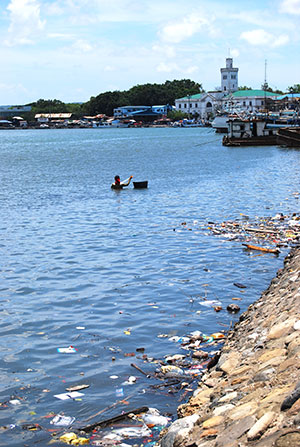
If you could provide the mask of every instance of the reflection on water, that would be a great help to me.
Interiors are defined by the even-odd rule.
[[[238,317],[200,305],[204,297],[210,300],[219,300],[224,308],[236,297],[241,298],[240,304],[242,311],[259,296],[281,264],[285,251],[278,258],[271,255],[254,256],[243,251],[240,243],[213,237],[203,230],[207,222],[242,218],[241,213],[254,220],[258,217],[298,211],[298,198],[292,194],[298,189],[300,152],[271,147],[257,148],[223,148],[221,138],[210,129],[113,129],[22,131],[1,132],[1,181],[0,204],[1,208],[0,321],[2,354],[0,359],[1,397],[1,426],[13,424],[12,428],[1,433],[5,446],[22,446],[27,439],[50,439],[47,432],[30,432],[22,430],[22,423],[37,423],[44,426],[50,412],[67,414],[82,425],[91,416],[119,399],[120,388],[130,404],[114,408],[103,414],[104,418],[145,404],[172,413],[178,405],[178,397],[150,390],[148,379],[131,368],[132,361],[148,371],[158,367],[155,363],[145,363],[137,348],[143,348],[148,357],[160,359],[169,354],[181,353],[180,346],[158,336],[162,334],[183,336],[195,330],[210,333],[228,328]],[[136,181],[149,180],[149,189],[135,190],[132,186],[120,192],[111,190],[110,185],[116,173],[125,178],[132,174]],[[80,401],[60,401],[53,396],[65,392],[64,388],[82,383],[90,384]],[[74,345],[75,352],[63,354],[56,349]],[[122,385],[133,373],[138,381],[132,385]],[[238,291],[234,282],[244,283],[248,288]],[[14,399],[20,400],[17,406],[8,402]]]

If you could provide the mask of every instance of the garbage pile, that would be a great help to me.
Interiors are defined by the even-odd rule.
[[[207,335],[199,331],[195,331],[186,336],[170,336],[166,334],[159,334],[158,338],[166,338],[172,343],[176,343],[181,350],[179,354],[165,355],[163,359],[156,359],[149,357],[139,347],[139,352],[144,353],[138,359],[142,360],[146,371],[136,364],[131,362],[132,367],[141,375],[145,376],[149,382],[147,386],[147,392],[171,395],[176,395],[178,402],[184,399],[197,388],[201,376],[206,368],[215,361],[215,357],[219,352],[219,344],[224,341],[225,335],[222,331]],[[86,445],[108,447],[115,445],[122,447],[129,447],[133,445],[153,446],[158,439],[162,430],[173,421],[170,414],[163,415],[155,408],[142,407],[119,415],[112,418],[81,427],[76,423],[72,417],[63,414],[55,415],[49,423],[57,426],[57,432],[52,434],[58,442],[71,445]],[[122,385],[135,385],[138,378],[132,375]],[[114,407],[125,402],[120,400],[90,418],[94,419],[106,410]],[[78,393],[77,387],[73,387],[67,394]],[[120,391],[120,397],[125,395]],[[63,426],[66,429],[62,432]]]
[[[277,214],[273,217],[256,217],[253,221],[246,215],[241,213],[241,218],[236,220],[230,220],[219,223],[209,221],[201,229],[205,231],[207,235],[213,235],[226,240],[241,242],[244,248],[250,250],[255,250],[277,254],[280,253],[280,248],[294,246],[299,243],[300,231],[300,214],[294,213],[290,215]],[[192,231],[192,226],[184,222],[180,224],[188,230]],[[193,224],[197,226],[197,220]]]

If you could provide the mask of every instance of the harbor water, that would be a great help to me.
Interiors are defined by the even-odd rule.
[[[288,250],[283,248],[280,255],[251,253],[244,251],[241,242],[211,235],[208,222],[219,223],[230,220],[257,222],[262,218],[299,211],[299,191],[300,151],[277,147],[222,147],[222,137],[209,128],[142,128],[135,129],[12,130],[0,132],[1,223],[0,228],[0,329],[1,347],[0,370],[0,444],[6,446],[47,445],[55,428],[48,423],[56,413],[74,417],[78,427],[145,405],[156,408],[162,413],[175,414],[179,401],[178,396],[149,386],[149,379],[132,367],[132,362],[148,373],[155,371],[164,355],[182,353],[180,345],[168,340],[173,336],[184,336],[196,330],[207,334],[228,329],[240,316],[227,313],[226,308],[236,297],[242,312],[257,299],[280,267]],[[123,179],[133,175],[135,181],[148,181],[148,189],[134,189],[132,185],[121,191],[111,190],[110,186],[116,173]],[[79,399],[62,400],[55,398],[70,386],[88,384]],[[223,310],[218,313],[205,305],[208,299],[220,302]],[[26,430],[26,424],[39,424],[44,430]],[[125,383],[132,374],[138,379],[132,384]],[[239,289],[233,283],[243,283],[247,288]],[[68,354],[57,349],[73,347]],[[93,415],[107,408],[101,415],[93,419]]]

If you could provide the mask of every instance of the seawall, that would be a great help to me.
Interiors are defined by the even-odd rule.
[[[285,259],[283,269],[280,269],[268,288],[255,303],[249,306],[248,310],[242,314],[239,321],[229,333],[219,356],[215,358],[216,365],[206,372],[189,402],[180,406],[178,410],[179,419],[174,422],[160,441],[161,447],[243,447],[247,446],[264,447],[300,447],[300,384],[299,380],[300,364],[300,248],[294,248]]]

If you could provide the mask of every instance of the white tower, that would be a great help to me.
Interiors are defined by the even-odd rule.
[[[223,93],[228,94],[234,92],[238,90],[238,68],[233,68],[233,59],[231,58],[226,58],[226,68],[222,68],[220,69],[221,73],[221,88]]]

